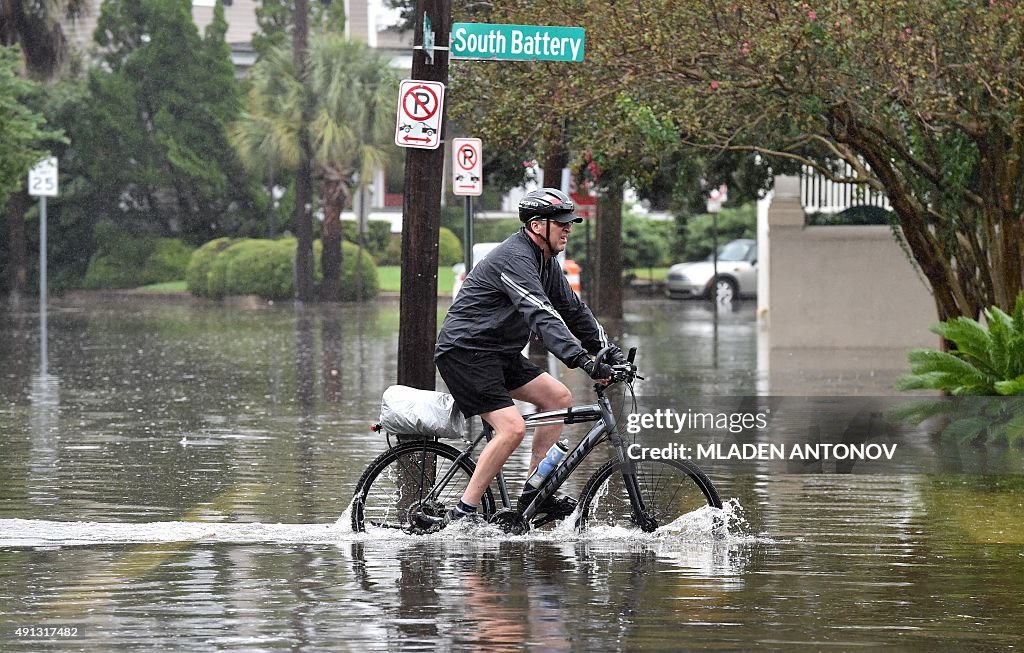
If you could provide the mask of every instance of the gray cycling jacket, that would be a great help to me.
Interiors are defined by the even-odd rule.
[[[472,269],[444,319],[435,350],[435,358],[452,349],[477,350],[517,354],[527,343],[531,331],[538,334],[549,351],[571,368],[577,366],[577,358],[584,353],[595,353],[609,343],[606,334],[589,308],[573,292],[556,259],[543,263],[543,251],[521,230],[505,240]]]

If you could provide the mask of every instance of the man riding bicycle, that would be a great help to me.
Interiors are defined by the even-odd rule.
[[[607,336],[589,308],[574,294],[555,257],[565,249],[573,224],[583,220],[575,215],[573,201],[558,189],[546,188],[528,193],[519,204],[519,217],[524,225],[472,269],[444,319],[435,350],[435,365],[462,413],[468,417],[479,415],[494,429],[494,436],[482,451],[460,502],[449,511],[441,525],[476,514],[482,494],[525,437],[525,422],[512,400],[530,402],[542,411],[563,409],[573,404],[570,389],[520,354],[532,332],[538,334],[548,350],[570,368],[583,368],[594,380],[608,379],[613,374],[609,364],[597,365],[591,354],[609,345]],[[562,424],[537,427],[532,446],[531,470],[538,466],[550,446],[561,436]],[[571,497],[550,498],[542,510],[557,518],[568,516],[574,506]],[[625,360],[620,349],[611,344],[611,364]]]

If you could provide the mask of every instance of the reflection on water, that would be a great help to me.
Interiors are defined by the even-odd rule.
[[[707,510],[688,516],[669,534],[637,537],[604,528],[581,536],[561,528],[512,538],[493,531],[444,532],[431,536],[352,534],[341,517],[362,469],[385,445],[369,428],[384,388],[395,381],[398,304],[382,301],[366,306],[240,308],[202,303],[64,299],[51,304],[47,373],[39,374],[38,316],[30,312],[0,312],[0,588],[0,649],[14,651],[62,647],[11,637],[11,625],[77,624],[82,632],[71,646],[88,651],[164,648],[175,650],[644,650],[782,648],[1008,648],[1024,634],[1024,564],[1019,451],[956,452],[960,465],[924,467],[953,473],[909,473],[907,467],[873,469],[873,475],[793,474],[786,467],[719,464],[712,475],[730,511],[729,537],[715,539]],[[606,326],[626,346],[639,346],[645,394],[665,396],[749,396],[758,394],[756,327],[752,305],[721,314],[715,331],[707,304],[651,300],[628,303],[624,319]],[[555,367],[578,399],[590,397],[589,379]],[[945,460],[948,454],[926,440],[914,443],[913,455]],[[513,483],[525,475],[526,452],[509,463]]]

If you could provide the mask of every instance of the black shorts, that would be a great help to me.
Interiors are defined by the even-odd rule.
[[[501,354],[488,352],[453,349],[442,354],[435,360],[435,364],[461,412],[468,417],[512,406],[514,402],[508,391],[521,387],[544,373],[542,369],[520,354]]]

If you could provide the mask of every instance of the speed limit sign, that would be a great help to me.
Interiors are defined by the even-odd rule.
[[[29,171],[29,194],[35,196],[54,197],[58,195],[58,163],[56,157],[50,157],[41,161]]]

